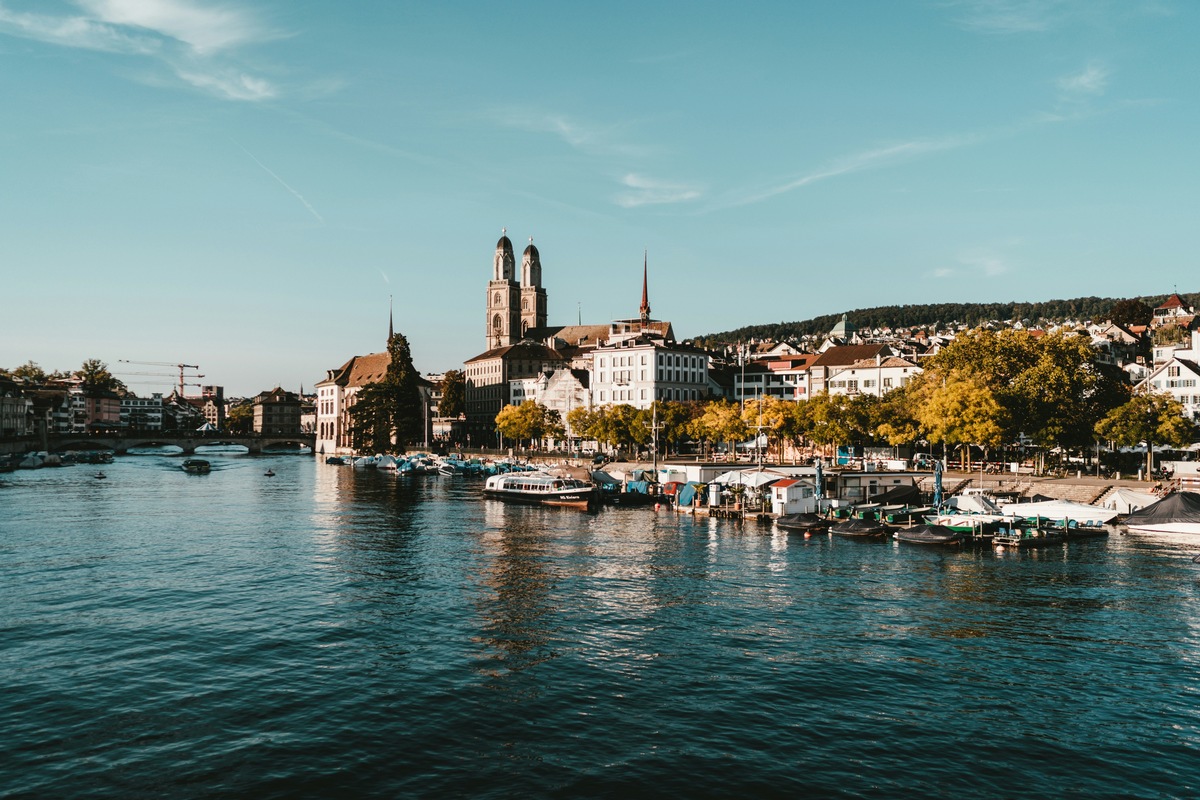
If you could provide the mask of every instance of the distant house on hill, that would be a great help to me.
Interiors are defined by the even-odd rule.
[[[1192,322],[1196,312],[1193,307],[1188,305],[1177,293],[1172,293],[1164,302],[1154,309],[1150,327],[1155,329],[1167,326],[1176,326],[1187,327]]]

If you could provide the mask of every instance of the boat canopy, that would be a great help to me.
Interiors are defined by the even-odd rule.
[[[1177,492],[1131,514],[1126,518],[1124,524],[1130,527],[1179,523],[1200,524],[1200,493],[1188,492]]]
[[[1105,524],[1120,514],[1116,510],[1062,500],[1048,500],[1043,502],[1033,502],[1008,504],[1004,508],[1004,513],[1026,518],[1038,518],[1053,521],[1069,520],[1083,524]]]
[[[1102,505],[1106,508],[1115,510],[1120,514],[1128,514],[1158,502],[1161,498],[1151,493],[1122,487],[1117,489],[1103,501]]]
[[[950,497],[945,504],[946,508],[955,510],[959,513],[989,514],[998,515],[1005,514],[993,500],[985,496],[977,494],[966,494]]]

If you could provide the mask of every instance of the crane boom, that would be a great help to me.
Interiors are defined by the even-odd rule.
[[[192,383],[185,384],[185,377],[196,378],[201,378],[205,376],[197,375],[185,376],[185,369],[198,370],[200,365],[195,365],[180,363],[158,362],[148,362],[123,359],[119,359],[120,363],[125,363],[144,366],[149,366],[172,367],[178,369],[178,392],[180,397],[184,397],[184,389],[185,385],[200,385]],[[132,374],[150,374],[148,373],[129,373]]]

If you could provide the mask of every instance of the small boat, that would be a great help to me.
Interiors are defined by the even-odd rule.
[[[934,524],[925,524],[907,528],[900,528],[893,531],[893,538],[898,541],[914,544],[935,545],[958,545],[968,540],[968,535],[964,532],[946,526]]]
[[[483,491],[485,497],[520,503],[569,507],[589,510],[597,501],[597,491],[594,485],[574,478],[553,476],[545,473],[513,473],[487,477]]]
[[[997,548],[1012,548],[1023,549],[1040,547],[1057,544],[1061,544],[1064,540],[1062,533],[1056,530],[1037,526],[1014,526],[1010,528],[1002,528],[992,537],[992,545]]]
[[[776,526],[784,530],[806,533],[819,533],[826,532],[829,528],[829,520],[816,514],[808,513],[781,515],[775,522]]]
[[[208,474],[211,470],[211,464],[207,460],[201,459],[187,459],[182,462],[182,469],[189,474]]]
[[[107,477],[104,472],[101,471],[96,473],[93,477],[96,479],[103,480]]]
[[[835,535],[845,537],[871,539],[883,539],[888,529],[886,525],[876,520],[868,519],[851,519],[831,526],[828,531]]]
[[[1190,492],[1176,492],[1151,505],[1145,507],[1127,516],[1123,523],[1128,532],[1142,534],[1167,534],[1200,535],[1200,493]]]
[[[269,468],[264,472],[264,476],[269,477],[274,477],[276,473],[272,470]]]

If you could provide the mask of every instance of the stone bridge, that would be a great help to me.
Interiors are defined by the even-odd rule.
[[[109,450],[122,455],[132,448],[175,446],[190,454],[198,447],[209,446],[239,445],[247,448],[250,453],[261,453],[264,449],[303,446],[313,448],[315,444],[315,433],[271,434],[249,434],[143,431],[108,433],[49,434],[44,441],[37,437],[23,437],[19,439],[6,439],[0,451],[19,452],[44,449],[52,452],[102,450]]]

